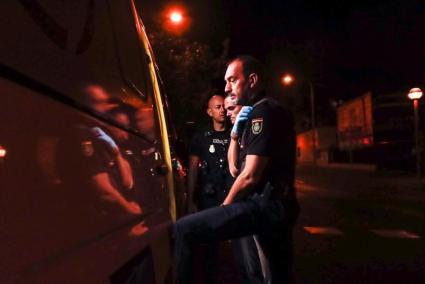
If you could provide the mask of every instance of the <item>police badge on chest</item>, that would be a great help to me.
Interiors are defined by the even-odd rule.
[[[216,152],[215,151],[215,147],[212,143],[209,148],[209,152],[212,153]]]

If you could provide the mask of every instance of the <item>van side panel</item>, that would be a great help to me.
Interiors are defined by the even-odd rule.
[[[0,268],[0,283],[110,283],[126,275],[118,273],[130,266],[143,268],[138,276],[159,283],[166,283],[171,268],[170,239],[170,227],[175,214],[172,191],[172,173],[168,137],[159,90],[152,66],[137,56],[147,53],[144,30],[137,30],[131,1],[81,0],[69,1],[44,0],[4,0],[0,5],[0,99]],[[109,112],[101,110],[100,103],[125,104],[131,110],[126,114],[130,120],[141,119],[147,123],[137,126],[137,121],[127,126],[115,120]],[[131,170],[132,185],[124,185],[120,161],[105,137],[111,137],[117,145],[119,154]],[[107,92],[108,100],[104,102],[93,102],[101,97],[87,98],[87,87],[94,86]],[[162,163],[170,170],[165,177],[155,170]],[[125,133],[126,141],[120,141],[114,133]],[[124,20],[128,16],[134,25],[126,25]],[[118,27],[128,31],[117,36]],[[124,53],[121,45],[124,41],[128,52]],[[120,6],[121,14],[116,14],[117,9],[110,8]],[[99,135],[98,128],[106,135]]]

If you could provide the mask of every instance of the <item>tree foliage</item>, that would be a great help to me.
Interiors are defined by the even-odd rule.
[[[195,41],[191,41],[183,37],[176,37],[161,31],[150,33],[150,40],[155,52],[156,57],[169,101],[173,120],[179,134],[184,136],[185,126],[185,122],[194,122],[198,124],[204,122],[206,118],[204,107],[204,102],[206,98],[213,90],[213,82],[222,76],[222,71],[227,55],[227,46],[224,42],[221,54],[214,54],[209,46],[203,43]]]

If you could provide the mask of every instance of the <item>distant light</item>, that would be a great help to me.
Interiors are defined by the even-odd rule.
[[[294,78],[290,75],[286,74],[288,75],[284,75],[282,78],[282,83],[286,85],[287,85],[291,84],[294,80]]]
[[[183,18],[182,14],[180,12],[176,11],[175,11],[170,14],[170,19],[173,23],[178,24],[182,22]]]
[[[417,100],[421,98],[422,96],[422,92],[420,88],[413,88],[409,91],[408,95],[409,99],[413,100]]]
[[[338,236],[343,235],[343,232],[338,229],[334,227],[317,227],[305,226],[304,229],[306,231],[310,234],[315,235],[331,235]]]
[[[4,149],[1,145],[0,148],[0,158],[4,158],[5,157],[7,152],[6,153],[6,149]]]
[[[191,19],[188,10],[184,5],[179,5],[173,4],[165,7],[161,15],[161,20],[163,29],[168,33],[174,35],[179,36],[188,30],[191,25]]]

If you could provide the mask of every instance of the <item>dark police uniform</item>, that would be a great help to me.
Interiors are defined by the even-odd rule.
[[[269,157],[269,162],[262,179],[255,189],[254,196],[249,197],[260,202],[260,206],[269,206],[262,213],[264,218],[274,222],[266,224],[264,230],[258,234],[258,240],[264,253],[268,259],[272,279],[272,283],[289,283],[292,264],[292,228],[298,216],[299,208],[295,195],[294,182],[295,172],[296,142],[292,116],[275,101],[268,98],[264,98],[256,103],[241,138],[239,158],[239,168],[243,169],[247,155],[252,155]],[[273,190],[267,200],[263,200],[262,194],[266,184],[270,184]],[[255,262],[255,254],[252,260],[247,262]],[[273,220],[276,216],[278,220]]]
[[[268,165],[263,174],[262,179],[248,197],[242,198],[226,206],[212,208],[185,217],[177,221],[174,228],[176,237],[175,250],[177,261],[177,273],[179,283],[191,283],[191,280],[186,276],[191,274],[192,245],[201,242],[210,242],[243,237],[249,235],[257,235],[260,244],[269,262],[269,267],[273,283],[290,283],[291,251],[291,238],[292,228],[298,214],[298,204],[296,200],[294,188],[295,148],[295,134],[291,115],[276,102],[267,98],[256,102],[250,118],[247,122],[242,138],[239,159],[241,169],[243,169],[247,155],[265,156],[269,158]],[[265,188],[273,188],[270,198],[266,200],[262,195]]]
[[[70,182],[86,184],[90,182],[91,177],[104,172],[110,174],[113,178],[112,180],[115,186],[118,185],[116,181],[119,174],[114,157],[108,150],[108,147],[98,140],[92,132],[90,127],[83,125],[78,125],[73,127],[68,136],[64,136],[59,143],[59,156],[68,157],[65,163],[58,163],[62,178]],[[74,171],[69,171],[70,166],[76,170]],[[62,168],[61,166],[65,165],[67,166]]]
[[[111,206],[110,202],[105,202],[99,192],[94,186],[91,178],[102,173],[106,173],[112,186],[116,188],[122,195],[126,192],[121,183],[121,177],[115,156],[111,152],[108,146],[94,135],[90,126],[82,125],[78,125],[73,127],[71,131],[69,131],[68,136],[64,136],[59,143],[58,148],[58,170],[64,185],[74,190],[85,190],[82,194],[86,195],[88,200],[96,211],[105,213],[109,213],[117,211],[123,214],[127,214],[125,210],[115,206]]]
[[[201,210],[221,205],[224,200],[233,181],[228,168],[227,156],[227,152],[230,140],[230,133],[228,130],[222,131],[216,131],[212,129],[194,134],[191,142],[190,153],[191,156],[197,156],[200,158],[197,187],[195,191],[195,198],[198,208]],[[219,242],[212,242],[205,246],[205,260],[204,265],[205,283],[215,283],[217,274],[218,260]]]
[[[233,181],[228,169],[227,152],[230,140],[230,132],[227,130],[223,131],[207,130],[195,134],[191,142],[190,155],[197,156],[200,158],[197,193],[196,197],[198,208],[202,210],[208,208],[220,205],[224,200]]]
[[[244,169],[245,160],[247,155],[252,155],[268,157],[270,158],[269,162],[262,179],[256,188],[255,192],[261,194],[265,184],[269,182],[274,188],[273,196],[277,199],[287,200],[291,198],[295,198],[294,184],[295,168],[296,142],[292,116],[274,100],[268,98],[264,98],[254,104],[252,112],[242,136],[238,161],[240,170]]]

